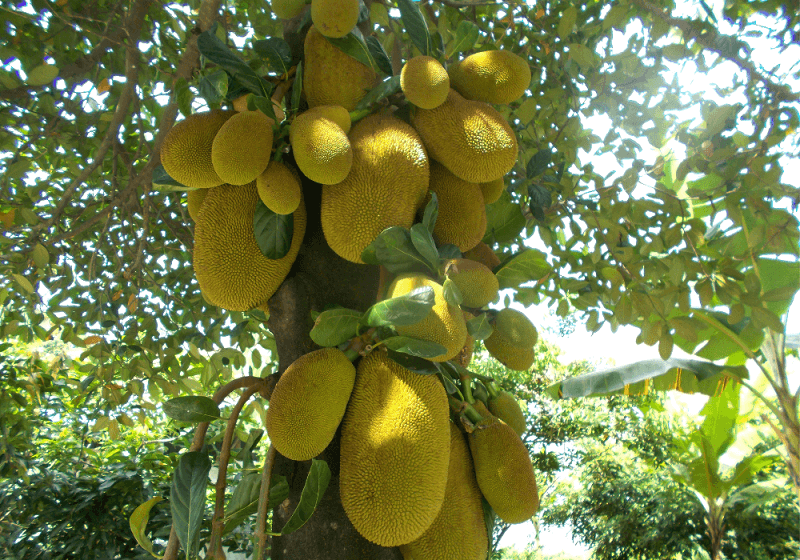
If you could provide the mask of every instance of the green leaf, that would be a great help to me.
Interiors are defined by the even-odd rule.
[[[292,87],[291,102],[291,110],[296,113],[299,109],[303,85],[303,64],[301,61],[297,66],[295,74],[295,79]]]
[[[515,288],[527,282],[542,279],[552,272],[552,268],[548,262],[545,254],[535,249],[526,249],[503,264],[495,273],[499,283],[500,289]]]
[[[281,534],[284,535],[291,533],[303,526],[313,513],[320,502],[328,486],[331,476],[331,472],[326,462],[321,460],[312,459],[312,464],[303,489],[301,495],[300,500],[295,510],[290,518],[281,530]]]
[[[429,313],[435,302],[435,295],[432,287],[426,286],[416,289],[404,295],[384,300],[375,304],[366,311],[361,319],[361,324],[373,327],[384,326],[405,326],[415,324],[423,320]]]
[[[526,167],[526,176],[531,179],[543,173],[550,165],[552,157],[552,151],[548,148],[542,148],[530,158]]]
[[[756,260],[764,292],[765,307],[779,317],[783,316],[788,310],[795,293],[800,289],[800,267],[795,259],[787,260],[775,258],[761,257]],[[785,290],[782,294],[792,293],[792,295],[783,299],[774,297],[779,294],[778,290]]]
[[[460,306],[463,301],[463,297],[460,290],[453,280],[449,277],[445,279],[443,286],[443,295],[446,301],[451,305],[456,307]]]
[[[569,46],[569,57],[576,61],[582,70],[586,71],[594,67],[597,58],[590,48],[580,43],[571,43]]]
[[[252,45],[255,52],[265,61],[267,68],[271,71],[281,75],[288,73],[291,67],[292,58],[291,49],[288,43],[281,38],[269,37],[262,40],[254,41]]]
[[[315,343],[323,347],[335,347],[358,335],[358,328],[362,313],[354,310],[342,308],[337,308],[324,311],[318,316],[311,331],[310,336]]]
[[[42,64],[35,67],[29,72],[27,74],[27,78],[26,83],[31,86],[43,86],[49,84],[55,80],[59,73],[59,69],[57,66],[49,64]]]
[[[499,199],[493,203],[486,206],[487,224],[486,233],[482,241],[491,246],[495,242],[504,243],[514,240],[526,226],[526,220],[518,204],[512,201],[509,193],[505,190]]]
[[[252,93],[269,97],[270,90],[269,84],[260,77],[241,59],[228,48],[216,35],[216,24],[198,36],[197,46],[201,54],[227,72]]]
[[[464,51],[472,50],[479,37],[480,31],[478,26],[474,23],[468,20],[462,20],[458,25],[455,34],[455,38],[450,44],[447,50],[447,59],[455,54]]]
[[[254,215],[254,234],[257,245],[266,258],[275,260],[283,257],[288,253],[291,246],[293,231],[293,214],[280,215],[271,210],[259,199]]]
[[[153,556],[157,558],[164,558],[154,552],[152,543],[145,533],[151,510],[153,506],[163,500],[163,498],[156,496],[137,507],[131,515],[129,519],[130,528],[138,544],[145,550]]]
[[[211,106],[220,104],[225,100],[228,92],[228,75],[223,69],[216,69],[200,79],[198,86],[200,96]]]
[[[723,454],[728,447],[734,442],[734,432],[739,416],[739,397],[741,384],[729,384],[719,393],[710,397],[699,414],[705,418],[700,428],[718,456]]]
[[[189,395],[191,396],[187,396],[177,397],[164,402],[162,406],[164,412],[168,417],[178,421],[194,423],[211,421],[220,417],[220,411],[218,406],[210,397]]]
[[[241,479],[237,485],[231,498],[225,510],[223,535],[227,534],[242,523],[251,515],[257,512],[262,478],[262,474],[258,472],[247,472]],[[285,477],[279,476],[270,489],[268,509],[273,509],[282,503],[289,496],[289,487]]]
[[[441,260],[446,260],[453,259],[462,258],[463,256],[460,250],[456,245],[450,244],[446,244],[438,247],[438,253]]]
[[[344,53],[368,67],[374,70],[378,67],[371,55],[368,45],[354,33],[352,31],[343,37],[337,38],[325,37],[329,42]]]
[[[23,290],[29,293],[34,293],[34,287],[32,283],[24,276],[20,274],[13,273],[12,276],[19,285]]]
[[[250,111],[260,111],[277,123],[278,118],[275,114],[272,101],[270,98],[249,93],[246,99],[247,103],[247,109]]]
[[[722,493],[723,487],[719,474],[719,458],[713,446],[700,431],[694,433],[692,438],[699,449],[700,455],[688,463],[684,480],[691,488],[704,497],[714,499]]]
[[[781,460],[779,456],[771,455],[751,454],[744,458],[735,466],[733,474],[729,482],[730,487],[744,486],[752,484],[756,475],[763,470],[777,463]]]
[[[389,337],[381,342],[391,350],[422,358],[429,359],[444,355],[447,351],[445,347],[437,343],[405,336]]]
[[[560,381],[548,386],[547,391],[555,399],[615,394],[640,395],[653,391],[676,390],[687,393],[715,394],[729,382],[731,377],[745,379],[749,377],[745,366],[719,366],[713,363],[697,360],[672,358],[668,360],[646,360],[622,366],[616,366]]]
[[[389,76],[393,76],[393,70],[391,61],[383,46],[377,38],[373,36],[368,36],[366,39],[366,43],[370,54],[380,70]]]
[[[426,375],[438,373],[439,369],[437,363],[418,357],[388,349],[388,357],[403,367],[420,375]]]
[[[212,462],[204,452],[189,452],[181,456],[173,477],[170,499],[173,527],[188,558],[192,558],[197,555],[199,546],[199,535],[204,515],[208,477]]]
[[[430,231],[424,224],[416,224],[411,227],[410,236],[412,243],[419,253],[425,260],[431,272],[435,274],[439,267],[440,259],[436,246]]]
[[[188,83],[184,78],[180,78],[176,81],[175,86],[176,99],[180,113],[186,118],[192,114],[192,104],[193,96]]]
[[[438,195],[434,192],[430,192],[431,198],[425,208],[422,220],[422,223],[428,230],[432,234],[438,215]]]
[[[42,268],[46,266],[49,262],[49,254],[46,248],[42,244],[37,243],[34,247],[32,253],[32,258],[34,262],[38,268]]]
[[[571,33],[575,25],[577,18],[577,8],[574,6],[570,6],[563,11],[557,30],[557,32],[562,41]]]
[[[166,185],[183,187],[187,189],[189,188],[170,177],[162,165],[159,164],[153,171],[152,176],[152,183],[155,185]]]
[[[465,322],[468,332],[471,337],[477,340],[484,340],[490,336],[494,329],[489,320],[488,314],[483,313]]]
[[[428,264],[415,248],[411,240],[410,233],[407,229],[397,226],[392,226],[381,232],[378,236],[362,253],[362,260],[369,264],[381,264],[394,274],[423,270],[427,270]]]
[[[365,95],[359,102],[351,113],[351,120],[356,121],[371,113],[374,109],[374,105],[385,98],[398,92],[401,90],[400,81],[400,76],[392,76],[382,82]]]
[[[422,55],[430,56],[433,49],[432,41],[430,33],[427,27],[425,19],[418,5],[410,0],[398,0],[397,2],[403,24],[412,42],[417,48]]]

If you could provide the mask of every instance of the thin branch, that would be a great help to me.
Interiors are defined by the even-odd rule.
[[[268,512],[268,508],[271,478],[277,452],[274,446],[271,444],[269,449],[262,472],[262,477],[260,490],[255,532],[256,539],[255,552],[254,556],[256,560],[262,560],[266,558],[267,542],[269,534],[266,530],[266,520]]]

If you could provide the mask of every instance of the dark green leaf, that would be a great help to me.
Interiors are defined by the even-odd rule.
[[[237,485],[225,511],[223,535],[227,534],[242,523],[251,515],[257,512],[262,476],[260,472],[247,472],[241,479]],[[270,489],[268,509],[273,509],[279,505],[288,497],[289,487],[285,477],[279,475],[273,483]]]
[[[543,148],[531,157],[526,167],[526,174],[529,179],[531,179],[543,173],[548,167],[551,161],[552,153],[549,148]]]
[[[552,268],[547,261],[546,255],[538,250],[532,249],[526,249],[504,263],[495,273],[499,283],[500,289],[515,288],[527,282],[541,279],[552,272]]]
[[[472,50],[479,37],[479,27],[474,23],[468,20],[462,20],[457,27],[455,34],[455,39],[448,49],[447,56],[448,58],[459,52]]]
[[[528,186],[529,204],[530,211],[537,220],[544,221],[545,215],[545,211],[552,206],[552,194],[545,186],[532,184]]]
[[[211,398],[203,396],[183,396],[168,400],[162,404],[164,413],[169,417],[175,420],[183,422],[208,422],[220,417],[220,411],[218,406]]]
[[[259,111],[270,117],[273,121],[277,122],[277,118],[275,114],[272,102],[270,98],[253,94],[249,94],[246,99],[247,103],[247,107],[249,111]]]
[[[189,117],[192,113],[192,101],[193,97],[192,92],[187,82],[184,78],[180,78],[176,81],[175,88],[176,98],[179,110],[184,117]]]
[[[405,336],[397,336],[386,339],[382,341],[385,346],[391,350],[427,359],[429,359],[444,355],[447,351],[445,347],[437,343]]]
[[[293,214],[280,215],[271,210],[259,200],[254,215],[254,236],[260,250],[267,258],[275,260],[284,257],[289,251],[293,234]]]
[[[487,224],[486,232],[483,239],[485,243],[492,245],[496,242],[503,243],[514,240],[526,226],[526,220],[518,204],[512,201],[509,193],[505,190],[499,199],[493,203],[486,206]]]
[[[198,553],[199,543],[199,535],[205,509],[208,474],[211,468],[211,461],[205,453],[199,452],[189,452],[181,456],[173,477],[170,499],[173,527],[188,558],[193,558]]]
[[[416,224],[411,227],[410,236],[412,243],[419,253],[426,261],[431,272],[435,274],[438,270],[440,262],[440,258],[431,233],[424,224]]]
[[[393,226],[381,232],[378,236],[362,253],[362,260],[369,264],[382,264],[391,272],[395,274],[414,271],[425,270],[429,267],[427,263],[414,246],[411,240],[410,233],[407,229],[397,226]]]
[[[365,40],[371,56],[380,70],[389,76],[393,76],[393,71],[391,61],[388,55],[379,40],[373,36],[368,36]]]
[[[384,326],[404,326],[418,323],[426,317],[435,303],[435,297],[433,288],[426,286],[414,290],[404,295],[384,300],[375,304],[366,311],[361,319],[362,324],[373,327]]]
[[[445,279],[443,286],[443,294],[446,301],[451,305],[456,307],[460,306],[463,301],[463,297],[460,290],[453,280],[449,277]]]
[[[417,3],[412,2],[412,0],[398,0],[398,7],[400,11],[403,24],[412,42],[423,55],[431,56],[432,52],[432,40],[423,15]]]
[[[200,96],[211,106],[218,105],[225,100],[228,92],[228,75],[223,69],[217,69],[202,77],[199,82],[198,88]]]
[[[428,230],[432,234],[438,215],[438,195],[434,192],[430,192],[431,198],[426,206],[423,214],[422,223]]]
[[[484,340],[490,336],[494,329],[493,328],[486,313],[482,313],[466,322],[468,332],[471,337],[477,340]]]
[[[184,187],[188,189],[187,187],[170,177],[162,165],[159,164],[153,171],[152,176],[152,183],[155,185],[166,185]]]
[[[330,469],[325,461],[312,459],[312,465],[306,480],[298,505],[290,518],[281,530],[282,535],[288,534],[302,527],[311,516],[320,502],[328,486],[331,475]]]
[[[280,38],[270,37],[265,39],[253,42],[253,49],[265,62],[268,69],[280,75],[288,73],[291,66],[292,58],[290,45]]]
[[[387,97],[400,91],[400,76],[391,76],[367,93],[365,97],[361,99],[352,112],[350,116],[356,115],[351,119],[355,121],[371,113],[376,103]]]
[[[370,53],[370,49],[364,41],[358,38],[355,33],[350,33],[340,38],[335,38],[325,37],[329,42],[344,53],[353,58],[362,64],[377,71],[377,65]]]
[[[337,346],[356,336],[359,323],[362,313],[350,309],[340,308],[323,311],[318,317],[310,334],[313,341],[320,346],[325,347],[330,347]]]
[[[435,31],[431,36],[432,51],[432,55],[434,58],[441,59],[444,55],[445,50],[444,39],[442,35],[439,31]]]
[[[438,373],[439,369],[437,363],[418,357],[388,349],[388,357],[405,368],[409,370],[422,375],[426,375]]]
[[[269,84],[260,77],[241,59],[228,48],[215,34],[216,25],[199,35],[197,44],[201,54],[227,72],[251,92],[263,96],[269,96],[270,90]]]
[[[445,260],[453,259],[462,258],[463,256],[459,248],[452,244],[444,244],[446,245],[441,245],[438,249],[440,259]]]

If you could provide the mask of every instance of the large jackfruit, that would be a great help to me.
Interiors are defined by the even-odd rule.
[[[500,197],[505,189],[505,185],[504,178],[502,177],[491,181],[478,184],[483,195],[484,204],[490,204],[497,201]]]
[[[470,249],[480,242],[485,233],[487,222],[485,207],[482,194],[477,184],[461,179],[451,172],[444,166],[434,160],[430,167],[430,180],[429,189],[437,194],[438,202],[438,215],[434,228],[433,233],[439,244],[455,244],[462,252]]]
[[[446,275],[455,283],[462,295],[462,306],[469,308],[481,308],[496,299],[499,289],[499,282],[490,269],[480,263],[467,259],[450,259],[444,265]]]
[[[506,391],[499,391],[495,397],[489,399],[488,404],[488,408],[491,414],[503,421],[514,429],[517,434],[521,436],[527,431],[527,426],[524,414],[521,409],[515,397],[510,393]]]
[[[443,387],[436,377],[420,375],[408,370],[391,360],[385,352],[377,350],[364,357],[358,365],[356,381],[342,425],[340,487],[342,504],[348,517],[360,534],[372,542],[385,547],[392,547],[415,541],[429,528],[440,511],[445,494],[449,461],[449,414],[447,397]]]
[[[427,56],[417,56],[408,60],[402,68],[400,78],[401,88],[407,100],[418,107],[425,109],[434,109],[446,101],[450,88],[450,80],[447,72],[441,64],[435,58]]]
[[[512,346],[520,348],[531,348],[538,342],[538,333],[536,328],[524,313],[512,308],[505,308],[498,311],[495,321],[495,330],[502,335],[505,340]]]
[[[353,159],[352,147],[347,135],[338,123],[327,116],[329,106],[321,106],[310,109],[296,117],[290,127],[290,141],[297,165],[302,173],[311,180],[321,184],[328,185],[339,183],[345,179],[351,170]]]
[[[474,247],[462,253],[464,258],[478,262],[482,264],[491,270],[498,266],[501,262],[500,260],[491,248],[487,244],[480,242]]]
[[[272,211],[278,214],[284,215],[293,213],[298,207],[302,198],[302,189],[299,176],[295,170],[278,161],[271,161],[267,168],[256,180],[259,196],[264,204]]]
[[[266,428],[270,439],[279,453],[295,461],[309,460],[322,452],[331,441],[344,415],[355,381],[356,369],[339,348],[324,348],[304,355],[293,362],[282,374],[272,393],[266,417]]]
[[[266,168],[270,162],[273,139],[273,120],[260,111],[246,111],[235,114],[226,121],[215,136],[212,146],[211,156],[214,169],[225,182],[232,185],[245,185],[255,180]]]
[[[349,33],[355,26],[358,20],[359,14],[359,0],[312,0],[311,5],[311,12],[312,22],[322,35],[332,38],[338,38],[343,37]]]
[[[429,177],[429,162],[421,139],[409,125],[392,116],[375,114],[356,123],[349,136],[353,152],[353,162],[349,175],[339,184],[322,187],[321,219],[324,235],[330,247],[341,257],[355,263],[363,263],[360,253],[386,228],[392,226],[411,227],[417,209],[422,203],[427,192]]]
[[[213,110],[213,111],[193,114],[176,124],[166,135],[160,151],[161,162],[170,177],[189,187],[197,189],[214,187],[226,183],[214,169],[211,156],[213,140],[220,129],[227,120],[236,113],[232,111]]]
[[[526,60],[512,52],[504,50],[491,50],[472,54],[461,61],[450,65],[448,70],[453,88],[465,98],[489,103],[502,104],[508,104],[520,98],[529,87],[531,80],[531,70]]]
[[[196,278],[205,297],[215,305],[232,311],[243,311],[265,304],[278,288],[288,273],[297,255],[305,233],[306,219],[305,207],[302,202],[293,215],[293,235],[289,251],[283,258],[274,260],[266,258],[257,246],[253,230],[254,213],[259,200],[256,183],[243,186],[223,185],[210,190],[205,198],[195,226],[193,262]]]
[[[519,436],[510,426],[489,414],[467,437],[474,464],[477,481],[483,495],[496,513],[504,522],[514,524],[524,522],[531,518],[538,508],[539,499],[535,476],[529,453]]]
[[[481,493],[476,480],[469,448],[463,435],[451,421],[450,426],[450,460],[444,500],[441,511],[430,527],[420,538],[409,544],[400,546],[406,560],[485,560],[488,550],[488,540],[482,504]]]
[[[307,33],[304,45],[305,59],[303,73],[303,86],[309,107],[321,105],[342,105],[347,111],[351,111],[373,86],[376,80],[376,74],[374,70],[351,57],[330,43],[313,25]]]
[[[208,192],[208,189],[199,189],[187,192],[187,209],[191,219],[195,222],[197,222],[202,204]]]
[[[467,335],[467,331],[463,314],[460,308],[449,303],[445,300],[442,286],[433,280],[425,276],[417,274],[405,274],[397,277],[390,285],[387,291],[387,298],[402,296],[418,288],[432,287],[435,298],[435,303],[425,318],[420,322],[410,325],[396,327],[397,332],[403,336],[407,336],[437,343],[445,347],[445,353],[429,359],[433,361],[444,362],[456,356],[464,345]]]
[[[445,103],[434,109],[417,109],[412,118],[412,124],[422,138],[431,158],[441,163],[457,176],[466,181],[477,183],[492,181],[505,175],[515,164],[518,154],[518,144],[513,131],[497,110],[485,103],[465,99],[452,88]]]

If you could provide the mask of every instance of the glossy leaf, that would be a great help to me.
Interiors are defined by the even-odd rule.
[[[423,15],[418,5],[410,0],[398,0],[397,4],[401,14],[401,19],[406,30],[412,42],[423,55],[432,55],[432,39]]]
[[[356,116],[353,120],[357,120],[369,114],[374,107],[374,105],[387,97],[400,91],[400,76],[393,76],[383,81],[364,96],[359,102],[351,114]]]
[[[446,301],[451,305],[455,307],[459,307],[463,301],[463,297],[460,290],[453,280],[449,277],[445,279],[443,286],[443,294]]]
[[[383,231],[362,253],[362,260],[369,264],[381,264],[394,274],[422,270],[426,270],[428,266],[427,262],[419,253],[414,246],[408,230],[397,226],[393,226]]]
[[[150,512],[154,505],[164,500],[160,496],[156,496],[137,507],[131,515],[129,519],[130,528],[138,544],[155,558],[164,558],[155,553],[153,549],[153,543],[147,536],[145,532],[148,521],[150,516]]]
[[[432,235],[438,216],[439,207],[438,200],[438,195],[434,192],[430,191],[430,199],[425,208],[423,214],[422,223]]]
[[[403,367],[409,370],[422,375],[426,375],[438,373],[440,371],[437,363],[420,357],[388,349],[388,357]]]
[[[366,43],[372,58],[382,73],[383,72],[389,76],[393,76],[393,72],[391,60],[379,40],[373,36],[368,36],[366,39]]]
[[[385,339],[382,342],[386,347],[394,351],[422,358],[429,359],[444,355],[447,348],[437,343],[405,336],[398,336]]]
[[[270,259],[281,259],[288,253],[291,246],[293,231],[293,214],[282,215],[273,212],[259,199],[254,215],[254,234],[257,245],[264,256]]]
[[[474,317],[466,322],[468,332],[471,337],[477,340],[484,340],[490,336],[494,329],[486,313],[482,313]]]
[[[404,326],[418,323],[426,317],[435,303],[435,295],[432,287],[426,286],[415,289],[404,295],[384,300],[375,304],[366,311],[361,319],[361,323],[370,327],[389,326]]]
[[[279,75],[288,73],[291,66],[292,58],[291,49],[288,43],[282,39],[273,37],[269,37],[265,39],[252,42],[253,50],[265,61],[268,68]]]
[[[269,84],[262,79],[237,55],[232,52],[215,34],[216,26],[202,33],[198,37],[197,44],[201,54],[227,72],[251,92],[260,95],[269,96],[270,90]]]
[[[349,309],[339,308],[324,311],[318,316],[311,331],[310,336],[313,341],[320,346],[325,347],[330,347],[337,346],[356,336],[362,313]]]
[[[290,534],[304,525],[315,511],[323,496],[328,486],[331,475],[330,469],[325,461],[312,459],[312,464],[298,504],[292,515],[281,530],[282,535]]]
[[[163,403],[162,407],[165,414],[169,417],[177,421],[194,423],[199,422],[208,422],[220,417],[220,411],[218,405],[208,396],[183,396],[171,399]]]
[[[552,267],[547,261],[547,257],[540,251],[533,249],[525,249],[510,260],[504,263],[495,273],[499,283],[500,289],[512,288],[516,288],[527,282],[543,278],[552,272]]]
[[[170,503],[173,522],[173,526],[178,536],[180,543],[188,558],[192,558],[198,553],[200,528],[203,520],[206,504],[206,490],[211,464],[210,460],[206,454],[201,452],[189,452],[181,456],[173,477],[172,487],[170,495]]]
[[[454,39],[447,49],[447,58],[451,57],[459,52],[472,50],[480,35],[480,29],[476,24],[468,20],[461,20],[457,26]]]
[[[377,64],[373,59],[368,46],[364,41],[358,37],[356,33],[351,32],[340,38],[335,38],[325,37],[329,42],[344,53],[370,68],[377,69]]]
[[[410,237],[413,245],[418,252],[425,260],[431,273],[435,274],[439,267],[440,259],[436,246],[431,233],[424,224],[414,224],[411,228],[410,233]]]
[[[223,535],[227,534],[245,521],[251,515],[257,512],[262,476],[261,472],[247,472],[237,484],[225,511]],[[279,476],[273,483],[270,489],[268,509],[272,510],[282,503],[289,496],[289,487],[285,477]]]

